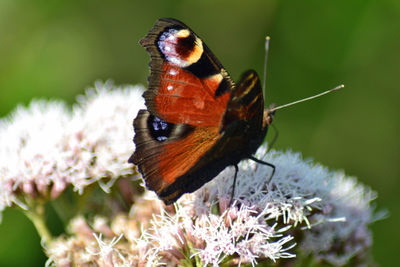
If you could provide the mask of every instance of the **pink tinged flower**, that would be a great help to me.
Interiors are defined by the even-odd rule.
[[[27,108],[19,107],[9,116],[0,120],[0,212],[5,208],[14,204],[25,206],[23,200],[25,195],[31,198],[56,198],[69,186],[79,193],[83,193],[85,187],[96,182],[107,192],[116,180],[121,177],[135,174],[135,170],[126,162],[134,148],[132,141],[133,132],[132,119],[140,108],[144,106],[141,96],[143,88],[139,86],[117,87],[110,83],[96,83],[95,88],[87,91],[86,96],[79,96],[79,103],[74,106],[72,112],[64,103],[55,101],[33,101]],[[107,182],[103,181],[107,177]]]
[[[94,221],[93,228],[96,232],[98,232],[109,238],[114,238],[115,236],[115,235],[112,229],[108,226],[107,221],[107,219],[102,217],[95,217]]]
[[[98,255],[100,258],[99,263],[103,266],[116,266],[120,265],[121,262],[125,262],[126,261],[125,257],[121,254],[115,246],[120,240],[123,236],[123,235],[118,236],[120,237],[114,237],[111,241],[107,242],[103,241],[102,239],[102,235],[97,235],[93,234],[98,244],[98,251],[92,251],[88,249],[88,253],[92,255]]]
[[[337,178],[340,173],[330,171],[323,167],[301,159],[299,154],[288,152],[272,152],[265,155],[262,147],[258,156],[277,166],[277,171],[272,180],[267,183],[270,172],[269,168],[249,162],[241,163],[238,177],[234,203],[231,207],[224,202],[231,191],[233,171],[229,167],[215,179],[193,194],[182,197],[176,206],[176,214],[153,218],[163,230],[163,238],[169,240],[168,235],[174,236],[178,228],[185,231],[179,238],[187,238],[197,251],[190,256],[199,257],[204,264],[217,265],[229,255],[233,256],[232,263],[240,264],[249,263],[253,264],[266,259],[273,261],[278,259],[296,257],[291,251],[295,246],[307,253],[314,253],[319,258],[335,263],[350,259],[353,255],[345,251],[359,251],[369,243],[362,241],[368,238],[358,238],[356,233],[364,233],[358,226],[361,222],[363,230],[372,220],[370,202],[373,198],[366,193],[368,189],[353,182],[350,177]],[[329,253],[338,239],[345,243],[348,238],[357,242],[346,242],[343,255]],[[297,242],[290,234],[292,230],[303,231],[304,239]],[[160,232],[155,230],[150,240],[161,238]],[[219,210],[218,215],[211,212],[217,203]],[[351,201],[350,209],[346,201]],[[168,224],[168,228],[163,228],[163,224]],[[176,247],[185,242],[177,242]],[[154,252],[161,253],[162,249]],[[362,218],[353,218],[360,215]],[[350,219],[355,221],[347,223]],[[365,236],[370,236],[368,232]]]
[[[375,195],[363,186],[356,183],[350,178],[303,160],[295,153],[272,152],[266,160],[280,166],[281,170],[277,172],[272,181],[265,183],[270,171],[261,166],[246,162],[240,164],[238,193],[231,207],[219,204],[219,197],[225,198],[225,194],[218,191],[231,187],[232,169],[227,169],[218,177],[195,193],[185,195],[173,206],[165,207],[149,193],[132,207],[132,217],[118,216],[112,220],[110,228],[104,220],[94,224],[94,228],[104,236],[101,240],[106,244],[112,244],[118,236],[122,235],[126,237],[107,250],[98,248],[86,243],[92,256],[102,256],[91,260],[101,265],[115,263],[117,259],[123,264],[129,262],[140,266],[162,264],[177,265],[188,259],[207,265],[217,266],[226,260],[231,265],[250,264],[255,265],[264,261],[274,262],[280,259],[295,257],[294,251],[300,251],[306,255],[313,255],[316,260],[327,261],[337,265],[344,264],[352,257],[364,257],[365,251],[371,244],[371,235],[367,227],[374,219],[370,203]],[[294,238],[293,232],[301,232],[301,237]]]
[[[80,237],[84,239],[92,239],[94,234],[94,232],[88,225],[83,217],[77,217],[73,219],[72,219],[70,223],[69,224],[69,232],[73,233]]]
[[[371,206],[375,193],[341,172],[334,172],[309,160],[302,159],[300,153],[267,151],[262,146],[255,156],[276,166],[276,173],[270,181],[271,168],[248,161],[241,162],[233,204],[230,206],[232,187],[233,168],[227,168],[217,177],[193,194],[186,194],[174,206],[164,207],[154,194],[146,192],[141,200],[136,198],[129,217],[127,214],[106,219],[96,219],[90,227],[82,217],[71,223],[72,238],[62,237],[53,242],[48,251],[51,260],[61,266],[74,263],[119,266],[130,265],[181,264],[183,260],[197,258],[204,264],[217,266],[226,259],[232,264],[256,263],[294,257],[295,250],[338,265],[346,263],[351,257],[362,255],[371,245],[371,234],[367,227],[375,219]],[[138,88],[127,87],[123,89],[115,88],[109,83],[99,84],[80,98],[72,113],[62,104],[43,102],[15,112],[16,116],[0,120],[0,211],[14,203],[28,209],[23,200],[26,195],[32,198],[45,196],[58,197],[69,185],[80,194],[88,185],[96,183],[107,193],[119,177],[136,175],[135,171],[126,161],[134,149],[132,122],[136,112],[143,104]],[[295,240],[292,234],[301,230],[301,239]]]

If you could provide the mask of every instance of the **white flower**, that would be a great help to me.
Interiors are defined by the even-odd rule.
[[[131,86],[127,86],[123,88],[116,88],[111,84],[96,83],[96,88],[87,91],[87,96],[78,97],[79,105],[74,106],[74,115],[68,131],[73,138],[69,139],[67,145],[69,148],[69,156],[71,160],[80,159],[74,163],[75,167],[71,176],[71,182],[80,193],[86,186],[94,181],[99,181],[103,189],[108,192],[115,180],[124,175],[132,174],[132,166],[127,161],[134,150],[133,137],[133,128],[132,123],[139,109],[143,107],[144,103],[141,96],[143,88],[139,86],[135,87]],[[100,179],[104,177],[112,178],[106,185]]]
[[[234,168],[228,167],[215,178],[193,194],[186,194],[173,206],[166,207],[148,191],[140,199],[140,193],[136,194],[130,217],[127,213],[101,218],[93,214],[94,222],[91,227],[82,217],[70,223],[70,237],[62,236],[45,245],[49,259],[48,264],[66,265],[70,264],[128,266],[134,265],[149,266],[160,264],[172,265],[187,264],[217,265],[224,263],[233,265],[248,264],[254,265],[262,261],[274,262],[280,259],[295,257],[298,252],[302,255],[311,255],[316,260],[327,261],[335,265],[342,265],[354,260],[361,264],[369,260],[366,252],[372,245],[371,234],[367,227],[376,219],[371,204],[377,194],[357,182],[355,178],[346,176],[343,172],[332,171],[309,160],[304,160],[299,153],[273,151],[266,153],[266,147],[262,145],[255,157],[276,165],[276,171],[271,180],[271,168],[251,161],[242,161],[239,166],[236,188],[232,206],[231,197]],[[96,182],[107,192],[116,180],[122,177],[136,175],[135,169],[126,162],[134,150],[132,121],[139,109],[143,107],[142,86],[118,88],[109,83],[97,83],[95,89],[88,90],[70,112],[62,102],[48,101],[35,101],[27,108],[19,108],[8,118],[0,120],[0,212],[6,207],[16,204],[24,208],[29,208],[29,199],[39,198],[55,198],[69,186],[81,194],[89,184]]]
[[[19,107],[8,117],[0,120],[0,212],[9,206],[16,204],[26,209],[24,197],[48,197],[55,198],[71,184],[76,192],[82,193],[85,187],[94,182],[98,182],[106,192],[118,177],[134,174],[134,170],[127,161],[134,148],[132,140],[133,132],[132,122],[137,112],[144,105],[141,95],[143,88],[139,86],[116,87],[111,83],[102,83],[98,82],[94,89],[88,90],[86,95],[79,98],[79,104],[75,105],[72,112],[68,109],[64,103],[56,101],[33,101],[28,108]]]
[[[271,168],[251,161],[244,161],[240,163],[233,206],[229,206],[234,172],[234,168],[227,168],[217,177],[193,194],[186,194],[177,202],[175,214],[165,214],[166,211],[161,211],[162,216],[153,217],[151,235],[147,234],[148,242],[154,245],[151,257],[167,263],[171,256],[164,256],[172,251],[174,256],[179,254],[175,251],[193,251],[189,257],[199,257],[203,264],[217,266],[229,256],[233,258],[232,263],[239,264],[250,263],[254,266],[258,261],[268,259],[274,261],[278,259],[294,257],[294,248],[306,255],[311,253],[316,259],[325,260],[335,265],[342,265],[358,255],[362,260],[363,253],[371,246],[371,234],[367,227],[375,220],[371,204],[376,195],[368,188],[356,182],[355,178],[345,176],[342,172],[334,172],[309,160],[302,160],[300,153],[272,151],[266,154],[265,147],[261,147],[255,156],[276,166],[276,172],[270,182]],[[302,231],[302,239],[294,240],[294,233]]]
[[[173,206],[165,207],[161,201],[153,197],[155,193],[149,193],[133,206],[131,217],[119,216],[112,220],[110,229],[104,220],[95,219],[93,228],[108,238],[98,244],[114,244],[106,253],[100,253],[111,257],[92,257],[90,263],[101,264],[112,259],[116,266],[123,266],[128,262],[143,266],[166,265],[202,265],[219,266],[222,262],[233,265],[250,264],[255,265],[261,262],[273,262],[295,257],[297,253],[312,256],[315,261],[327,261],[336,266],[347,264],[369,264],[368,251],[372,244],[371,234],[367,227],[375,220],[371,203],[376,195],[370,189],[356,182],[355,178],[346,176],[341,172],[331,171],[309,160],[302,160],[300,153],[272,151],[266,154],[265,147],[261,147],[255,156],[276,166],[275,176],[270,181],[271,168],[251,161],[244,161],[239,164],[239,171],[233,205],[229,205],[234,172],[234,168],[227,168],[217,177],[193,194],[186,194]],[[70,243],[89,232],[86,227],[75,227],[76,237],[69,240]],[[54,261],[63,262],[65,254],[54,255],[50,247],[49,255]],[[82,248],[70,250],[69,254],[77,258],[84,252]],[[116,238],[122,235],[127,238],[119,240],[118,249],[114,246]],[[93,248],[93,242],[86,241],[85,247]]]
[[[310,255],[316,260],[324,260],[338,266],[351,262],[368,263],[369,258],[366,252],[372,246],[371,235],[367,227],[375,220],[371,203],[376,195],[366,187],[356,182],[355,178],[345,176],[342,172],[331,171],[309,160],[303,160],[299,153],[271,151],[265,155],[265,147],[261,147],[255,156],[276,166],[275,176],[270,181],[271,168],[249,161],[244,161],[239,164],[239,171],[233,205],[229,205],[234,172],[234,168],[227,168],[220,175],[193,194],[186,194],[173,206],[166,206],[149,191],[132,206],[131,215],[120,215],[109,219],[110,225],[103,219],[95,218],[92,228],[84,227],[82,220],[77,220],[72,232],[76,235],[64,241],[61,237],[46,251],[53,262],[68,262],[69,258],[82,259],[81,263],[102,264],[113,261],[114,266],[123,266],[129,263],[142,266],[167,265],[208,265],[217,266],[223,263],[234,265],[249,264],[255,265],[261,262],[273,262],[295,257],[300,251],[302,255]],[[100,248],[93,244],[93,237],[89,238],[91,231],[101,233],[104,238],[97,240]],[[65,247],[69,249],[57,254],[57,247],[64,243],[72,244]],[[81,257],[89,251],[100,251],[89,255],[91,260]],[[121,235],[125,236],[116,244],[115,240]]]
[[[14,203],[26,208],[26,207],[16,196],[17,191],[21,191],[30,196],[34,197],[38,194],[45,194],[52,183],[57,187],[62,187],[66,180],[57,177],[58,161],[60,157],[60,146],[64,137],[62,130],[69,121],[71,117],[65,105],[61,102],[52,101],[50,102],[37,100],[32,102],[28,108],[19,107],[7,118],[0,120],[0,211]]]
[[[300,153],[271,151],[265,154],[265,147],[261,147],[255,157],[276,165],[276,171],[271,181],[266,182],[270,176],[271,168],[251,161],[245,161],[240,164],[236,187],[235,200],[243,205],[249,206],[256,210],[263,211],[259,214],[266,219],[274,219],[284,225],[291,225],[292,229],[299,228],[303,231],[304,239],[298,246],[306,253],[311,253],[318,258],[326,260],[336,265],[341,265],[347,262],[351,257],[364,251],[372,245],[371,234],[368,229],[368,225],[377,219],[374,215],[371,203],[376,197],[376,193],[358,183],[354,177],[345,176],[342,171],[332,171],[310,160],[302,160]],[[234,168],[228,168],[211,182],[195,193],[200,198],[205,198],[209,202],[229,198]],[[343,250],[337,251],[337,246],[343,246]]]

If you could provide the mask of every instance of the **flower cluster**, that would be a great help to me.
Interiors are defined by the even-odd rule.
[[[276,172],[271,179],[272,168],[250,161],[241,161],[233,199],[232,195],[234,168],[228,167],[215,178],[194,193],[184,195],[175,205],[165,206],[154,193],[137,189],[130,179],[137,174],[136,169],[126,161],[134,150],[132,120],[143,105],[141,86],[117,88],[109,83],[97,83],[95,88],[78,98],[78,103],[71,109],[61,102],[53,101],[33,101],[28,108],[19,107],[7,118],[0,120],[0,211],[15,204],[28,210],[27,214],[42,237],[45,251],[49,258],[48,265],[65,266],[152,266],[157,264],[170,266],[181,265],[187,266],[255,264],[265,262],[288,266],[295,256],[298,264],[303,257],[338,266],[346,264],[369,264],[369,250],[372,240],[368,225],[378,218],[371,205],[377,194],[340,171],[332,171],[310,160],[303,159],[299,153],[274,151],[267,152],[266,146],[260,147],[255,157],[275,165]],[[79,194],[98,185],[108,194],[102,194],[101,207],[110,204],[111,209],[98,210],[90,206],[86,219],[82,216],[70,221],[68,233],[54,239],[45,224],[43,206],[35,205],[58,197],[69,187]]]
[[[265,261],[275,262],[295,257],[296,254],[311,255],[318,261],[325,261],[337,266],[353,261],[364,263],[368,261],[367,252],[371,245],[371,234],[367,227],[375,219],[370,205],[375,196],[368,188],[356,183],[355,179],[347,176],[340,172],[333,172],[309,160],[303,160],[299,153],[273,151],[266,154],[263,146],[256,156],[276,165],[276,173],[270,181],[271,168],[245,160],[240,165],[234,201],[230,206],[230,197],[232,186],[233,168],[228,168],[212,181],[193,194],[186,194],[173,206],[164,206],[153,193],[146,193],[140,202],[133,204],[131,215],[121,215],[109,221],[111,226],[102,228],[92,226],[91,234],[77,233],[78,230],[86,232],[87,227],[77,227],[72,237],[54,242],[47,252],[53,263],[68,262],[82,258],[91,260],[82,263],[104,265],[105,261],[116,266],[134,265],[139,266],[151,266],[156,264],[193,266],[202,265],[218,266],[225,263],[236,265],[245,264],[255,264]],[[77,249],[76,243],[81,244],[81,249]]]
[[[0,212],[9,206],[16,204],[26,209],[26,198],[57,198],[68,186],[72,186],[75,191],[82,193],[85,187],[97,181],[106,192],[118,177],[134,173],[134,169],[126,162],[134,148],[132,141],[133,132],[132,121],[138,111],[143,105],[141,94],[143,90],[142,86],[118,88],[109,83],[103,83],[97,82],[94,89],[89,89],[85,96],[78,97],[79,103],[70,111],[64,103],[56,101],[33,101],[28,108],[19,107],[7,118],[0,120]]]

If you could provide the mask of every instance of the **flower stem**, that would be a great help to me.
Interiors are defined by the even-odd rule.
[[[38,233],[41,238],[42,245],[46,245],[50,244],[53,238],[50,232],[47,227],[45,220],[45,208],[43,204],[42,203],[38,203],[34,205],[29,209],[25,211],[25,215],[31,220],[35,227]]]

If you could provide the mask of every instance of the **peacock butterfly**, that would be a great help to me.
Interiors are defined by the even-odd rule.
[[[264,110],[264,101],[259,77],[254,70],[246,71],[236,85],[225,69],[202,40],[185,24],[175,19],[158,19],[153,28],[139,43],[149,52],[151,58],[148,90],[143,93],[147,110],[140,110],[133,123],[135,132],[134,141],[136,148],[129,161],[137,166],[145,181],[147,188],[154,191],[167,205],[174,202],[186,193],[193,192],[212,179],[228,166],[235,166],[235,181],[238,170],[237,164],[244,159],[250,159],[275,167],[271,164],[260,161],[252,156],[263,141],[267,133],[268,126],[273,122],[274,108]]]

